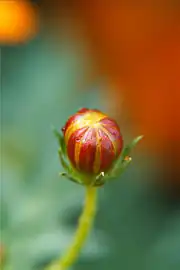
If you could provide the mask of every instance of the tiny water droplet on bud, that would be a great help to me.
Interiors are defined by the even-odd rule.
[[[131,161],[133,159],[129,156],[126,156],[124,159],[124,161]]]

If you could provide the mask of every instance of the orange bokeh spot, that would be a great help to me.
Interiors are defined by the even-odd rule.
[[[95,62],[100,73],[107,76],[110,82],[107,88],[105,89],[108,100],[108,105],[113,107],[113,111],[117,113],[116,117],[121,117],[122,112],[128,114],[135,126],[137,134],[144,134],[146,139],[143,140],[143,144],[149,146],[150,151],[155,151],[164,155],[164,151],[173,146],[180,148],[180,112],[179,108],[180,96],[180,5],[174,6],[171,0],[161,1],[140,1],[137,5],[136,1],[117,1],[115,0],[107,1],[106,6],[102,0],[91,1],[90,5],[85,1],[79,1],[79,6],[74,9],[77,13],[75,17],[83,26],[83,34],[89,43]]]
[[[0,1],[0,43],[3,44],[11,44],[20,43],[30,39],[30,38],[34,37],[36,33],[38,28],[37,17],[37,13],[35,9],[28,1],[22,0],[17,0],[11,1],[6,0],[8,1]]]

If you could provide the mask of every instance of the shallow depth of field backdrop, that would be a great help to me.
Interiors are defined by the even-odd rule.
[[[62,169],[57,152],[58,146],[51,127],[61,128],[68,117],[81,107],[98,108],[112,115],[119,123],[126,143],[137,135],[145,134],[144,140],[133,152],[133,162],[128,171],[118,180],[108,184],[99,189],[98,210],[94,226],[79,259],[72,269],[79,270],[180,270],[180,177],[178,165],[179,156],[180,126],[179,100],[180,86],[180,6],[178,1],[137,1],[108,1],[105,5],[102,0],[92,1],[44,1],[17,0],[13,1],[0,1],[1,85],[1,131],[2,135],[1,156],[0,260],[4,265],[4,270],[41,270],[50,262],[65,251],[75,231],[84,196],[84,189],[58,176]]]

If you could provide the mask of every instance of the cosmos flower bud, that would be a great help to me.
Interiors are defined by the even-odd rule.
[[[65,145],[66,145],[67,155],[71,163],[75,169],[82,173],[85,173],[91,175],[97,175],[102,172],[107,172],[112,166],[114,161],[120,156],[123,146],[123,141],[120,130],[116,122],[105,114],[95,109],[92,110],[84,108],[69,118],[69,119],[62,130],[64,135]]]

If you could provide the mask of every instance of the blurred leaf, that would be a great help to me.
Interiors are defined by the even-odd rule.
[[[64,224],[64,215],[75,208],[83,203],[84,197],[83,188],[67,181],[63,177],[59,177],[59,171],[63,170],[58,158],[58,147],[52,133],[51,125],[62,126],[68,116],[85,102],[86,98],[77,96],[76,92],[79,88],[79,81],[84,71],[84,61],[81,52],[77,52],[75,47],[67,48],[66,42],[62,42],[58,51],[54,50],[52,45],[49,41],[41,39],[21,47],[3,48],[2,53],[3,57],[3,78],[2,82],[3,96],[3,154],[2,167],[1,204],[0,211],[2,240],[5,247],[8,252],[7,263],[3,270],[32,270],[45,262],[54,258],[64,251],[71,241],[75,228]],[[101,236],[97,231],[96,237],[91,236],[84,251],[82,256],[91,260],[106,254],[108,241],[105,235]],[[96,95],[90,95],[88,102],[89,107],[99,102]],[[63,150],[62,138],[58,137]]]

